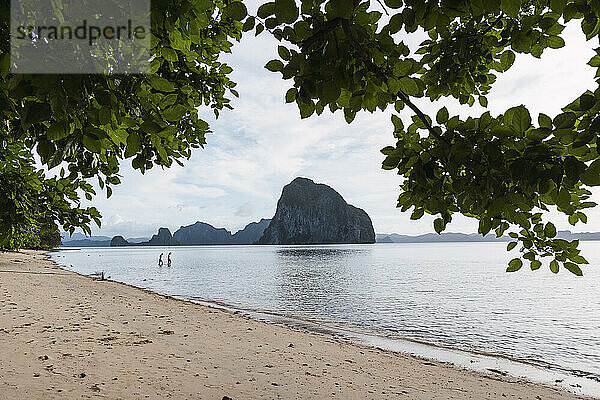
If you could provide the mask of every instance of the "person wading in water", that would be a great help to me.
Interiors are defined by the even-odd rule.
[[[167,263],[168,267],[170,267],[172,263],[171,256],[171,252],[168,253]]]
[[[159,257],[158,264],[158,266],[163,266],[164,263],[162,259],[164,253],[161,253]]]

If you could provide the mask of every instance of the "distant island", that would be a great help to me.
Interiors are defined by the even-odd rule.
[[[376,234],[376,243],[420,243],[449,242],[483,242],[510,241],[512,238],[505,236],[498,238],[492,234],[484,236],[474,233],[470,234],[449,232],[440,234],[434,233],[429,233],[415,236],[396,234]]]
[[[80,233],[75,233],[71,236],[67,233],[62,233],[61,236],[63,242],[62,247],[109,247],[111,244],[111,238],[107,236],[86,236]],[[150,240],[150,238],[146,237],[134,237],[126,239],[129,244],[135,245]]]
[[[424,243],[447,242],[507,242],[513,240],[509,237],[505,236],[498,238],[494,235],[481,236],[480,234],[450,233],[439,234],[435,233],[430,233],[414,236],[395,234],[376,234],[376,243]],[[587,241],[595,241],[600,240],[600,232],[595,232],[573,233],[569,231],[559,231],[556,237],[570,241],[576,240]]]
[[[298,177],[284,187],[273,218],[250,223],[240,230],[234,233],[224,228],[217,228],[210,224],[199,221],[193,224],[180,227],[173,235],[168,228],[162,227],[150,238],[126,238],[119,235],[112,238],[105,236],[94,236],[88,237],[76,232],[70,237],[63,233],[63,247],[95,247],[205,245],[293,244],[330,244],[375,243],[424,243],[447,242],[506,242],[512,240],[508,237],[497,238],[493,235],[482,236],[478,234],[452,233],[431,233],[414,236],[398,234],[375,234],[371,220],[366,211],[348,204],[338,192],[324,184],[316,183],[310,179]],[[559,231],[557,237],[567,240],[600,241],[600,233],[573,233],[569,231]]]
[[[109,246],[113,247],[130,246],[151,246],[202,245],[234,245],[253,244],[259,240],[271,220],[263,219],[261,221],[248,224],[245,228],[233,234],[229,231],[223,228],[217,228],[207,223],[199,221],[191,225],[185,226],[181,226],[173,235],[168,228],[160,228],[157,234],[153,236],[150,240],[141,242],[131,242],[120,236],[115,236],[109,242]]]

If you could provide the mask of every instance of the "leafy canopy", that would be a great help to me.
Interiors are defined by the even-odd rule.
[[[486,236],[492,229],[499,238],[507,232],[515,240],[508,245],[509,251],[520,244],[521,257],[511,260],[507,271],[518,271],[526,259],[532,270],[539,269],[546,258],[553,273],[562,266],[576,275],[582,275],[580,265],[588,263],[578,249],[578,241],[558,240],[555,225],[543,218],[552,206],[565,214],[572,225],[587,221],[584,209],[596,206],[590,199],[589,187],[600,185],[600,114],[600,69],[596,76],[596,84],[574,101],[566,100],[562,114],[532,116],[524,106],[517,106],[496,117],[487,112],[477,118],[460,119],[443,108],[434,116],[425,115],[413,102],[414,98],[427,98],[433,101],[450,97],[465,105],[479,104],[487,108],[487,96],[498,74],[511,69],[517,53],[540,57],[544,51],[566,45],[560,35],[568,21],[578,20],[587,39],[597,44],[600,28],[600,3],[596,0],[386,0],[382,3],[356,0],[301,1],[277,0],[262,4],[256,15],[245,20],[244,30],[267,30],[281,41],[278,58],[267,63],[266,68],[293,82],[285,97],[287,102],[296,102],[302,117],[320,114],[327,108],[332,112],[342,111],[349,124],[358,112],[393,109],[391,117],[396,143],[383,149],[383,169],[397,171],[403,179],[397,205],[404,211],[412,210],[411,218],[416,220],[427,214],[435,215],[434,228],[439,233],[445,230],[455,213],[479,219],[479,233]],[[413,53],[405,43],[406,38],[420,30],[429,36]],[[600,68],[600,46],[588,65]]]

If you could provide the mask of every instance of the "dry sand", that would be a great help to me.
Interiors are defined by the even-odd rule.
[[[123,399],[223,399],[225,395],[232,399],[384,399],[571,399],[582,398],[557,389],[527,382],[521,379],[476,373],[406,355],[341,342],[322,336],[300,332],[254,320],[229,312],[176,300],[110,281],[98,281],[62,270],[38,252],[0,253],[0,395],[0,399],[67,399],[90,398]]]

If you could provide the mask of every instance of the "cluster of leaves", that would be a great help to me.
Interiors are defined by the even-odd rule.
[[[56,243],[48,232],[56,230],[54,221],[58,221],[65,229],[70,230],[80,227],[89,233],[89,225],[92,220],[99,222],[100,213],[93,207],[83,209],[72,205],[79,200],[78,190],[88,193],[92,190],[91,186],[82,180],[73,180],[67,177],[59,177],[47,178],[42,171],[36,168],[31,151],[23,146],[21,142],[10,141],[0,137],[0,205],[0,248],[38,247],[42,244],[50,246]]]
[[[303,117],[342,109],[349,124],[360,110],[374,111],[392,106],[398,114],[408,106],[413,114],[411,124],[406,129],[399,115],[392,116],[397,143],[382,150],[385,155],[383,169],[396,170],[403,178],[398,205],[404,212],[412,208],[412,219],[419,219],[426,213],[438,216],[433,225],[438,234],[445,230],[456,212],[479,220],[479,231],[483,236],[493,229],[499,237],[511,229],[509,251],[521,243],[522,258],[511,260],[507,271],[517,271],[527,259],[532,270],[540,269],[542,259],[550,257],[550,269],[557,273],[561,264],[572,273],[582,275],[579,265],[588,263],[579,253],[577,241],[570,242],[556,238],[556,228],[551,222],[543,223],[543,215],[552,206],[567,215],[571,224],[588,221],[582,210],[595,206],[586,187],[600,185],[600,157],[598,152],[600,125],[600,90],[587,91],[553,118],[541,113],[535,126],[528,110],[522,106],[515,107],[494,118],[488,111],[480,117],[461,120],[457,115],[451,118],[444,107],[435,120],[421,111],[413,102],[414,98],[426,97],[432,101],[451,96],[463,104],[488,106],[487,96],[497,75],[510,69],[518,52],[539,58],[547,48],[559,48],[566,45],[560,35],[567,21],[578,19],[588,40],[600,37],[600,3],[593,0],[427,0],[384,0],[383,8],[390,18],[382,18],[375,2],[355,0],[302,0],[299,6],[292,0],[277,0],[262,4],[256,17],[249,17],[244,24],[246,31],[256,26],[256,34],[266,29],[282,42],[278,59],[267,62],[266,69],[281,73],[284,79],[293,79],[293,87],[286,93],[286,102],[296,102]],[[403,40],[419,29],[429,36],[413,54]],[[588,64],[600,68],[600,51],[598,47],[596,56]]]
[[[522,106],[509,109],[504,115],[494,118],[487,112],[480,117],[461,120],[457,115],[451,118],[444,107],[437,114],[436,121],[442,128],[441,140],[420,136],[421,122],[417,117],[406,129],[399,117],[392,116],[397,143],[382,150],[386,157],[383,164],[383,169],[396,170],[405,178],[397,205],[404,211],[414,207],[411,218],[419,219],[426,213],[439,216],[434,222],[434,228],[439,233],[445,230],[455,212],[479,219],[479,233],[485,235],[494,230],[497,237],[501,237],[512,227],[519,227],[519,231],[508,233],[515,241],[508,244],[509,251],[521,243],[525,258],[533,270],[540,268],[543,257],[554,257],[549,264],[553,272],[558,272],[559,261],[565,268],[578,275],[582,274],[578,264],[588,263],[579,253],[577,240],[570,242],[557,238],[557,230],[552,222],[542,223],[543,213],[554,207],[568,216],[573,226],[579,221],[586,222],[587,218],[582,211],[597,204],[588,200],[591,194],[581,183],[600,177],[596,166],[587,168],[586,162],[598,158],[596,140],[574,143],[584,135],[575,128],[576,115],[575,111],[567,111],[553,120],[541,113],[539,117],[540,128],[534,127],[528,110]],[[511,261],[509,271],[519,270],[524,263],[518,258]]]
[[[78,189],[89,199],[95,194],[90,184],[92,178],[96,179],[100,187],[110,196],[114,185],[119,184],[119,163],[129,158],[133,167],[143,173],[154,166],[169,167],[190,157],[191,149],[204,146],[210,126],[197,115],[199,106],[210,107],[217,116],[222,108],[231,108],[227,94],[237,95],[234,83],[228,78],[233,69],[218,60],[221,53],[230,51],[234,41],[241,37],[245,6],[236,0],[177,0],[152,2],[152,54],[149,73],[144,75],[27,75],[10,73],[9,31],[10,1],[0,0],[0,112],[2,119],[0,126],[4,163],[0,169],[0,178],[14,183],[13,171],[5,167],[13,162],[24,168],[23,177],[38,175],[38,181],[23,179],[31,186],[22,190],[7,184],[3,189],[3,196],[13,200],[12,207],[2,208],[4,215],[0,222],[0,238],[5,239],[19,229],[21,222],[35,218],[35,209],[39,207],[58,207],[51,199],[58,197],[67,200],[79,219],[70,218],[64,204],[54,211],[63,228],[72,232],[77,226],[89,233],[89,222],[93,220],[100,225],[99,214],[92,208],[83,211],[79,206]],[[43,179],[32,158],[20,153],[37,153],[43,165],[49,169],[62,166],[60,179]],[[47,202],[35,200],[30,204],[16,199],[20,196],[27,200],[34,196],[46,197]],[[64,7],[60,2],[52,2],[58,8]]]
[[[45,222],[39,223],[25,231],[16,232],[12,235],[7,243],[0,245],[0,249],[10,251],[22,249],[37,249],[50,250],[62,245],[62,239],[60,233],[56,224],[52,222]]]

